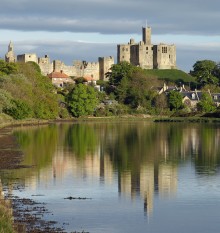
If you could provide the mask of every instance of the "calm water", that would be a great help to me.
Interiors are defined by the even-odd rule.
[[[19,196],[31,198],[37,201],[46,203],[47,208],[54,214],[48,214],[48,219],[58,221],[60,226],[64,226],[67,232],[83,230],[92,233],[132,233],[137,232],[166,233],[216,233],[220,231],[220,125],[208,124],[198,124],[134,122],[67,124],[19,128],[14,131],[21,148],[25,155],[23,164],[35,166],[30,169],[21,169],[14,171],[9,175],[21,180],[22,189],[12,193]],[[73,200],[63,199],[70,196],[92,198],[85,200]]]

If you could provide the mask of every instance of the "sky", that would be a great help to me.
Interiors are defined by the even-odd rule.
[[[142,40],[142,27],[147,25],[152,28],[152,43],[157,44],[162,43],[175,44],[177,49],[177,67],[187,72],[191,70],[194,63],[199,60],[207,59],[220,62],[220,0],[159,0],[34,0],[1,0],[0,15],[0,58],[4,58],[9,42],[13,41],[15,54],[34,53],[41,57],[47,54],[51,60],[60,60],[69,65],[73,64],[73,60],[84,60],[93,62],[98,61],[98,57],[113,56],[117,63],[117,44],[127,43],[132,37],[138,42]]]

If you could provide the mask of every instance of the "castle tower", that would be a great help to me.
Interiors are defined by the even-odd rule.
[[[106,77],[106,73],[110,71],[110,69],[114,63],[114,58],[110,56],[108,57],[99,57],[99,79],[101,80],[108,81],[108,78]]]
[[[144,44],[151,45],[151,27],[145,27],[147,28],[143,27],[142,30],[142,35]]]
[[[15,62],[16,60],[14,52],[14,47],[11,41],[10,42],[8,46],[8,51],[5,55],[5,61],[8,62]]]

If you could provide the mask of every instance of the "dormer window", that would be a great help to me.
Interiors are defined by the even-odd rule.
[[[219,99],[218,98],[217,95],[214,95],[213,98],[215,100]]]
[[[196,97],[195,93],[192,93],[192,99],[195,99]]]

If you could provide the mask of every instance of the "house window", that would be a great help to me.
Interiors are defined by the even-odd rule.
[[[192,99],[195,99],[196,96],[195,93],[192,93]]]
[[[217,95],[215,95],[213,96],[214,100],[217,100],[218,99]]]

